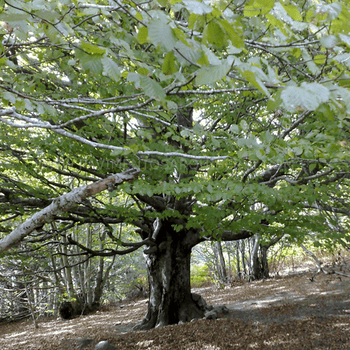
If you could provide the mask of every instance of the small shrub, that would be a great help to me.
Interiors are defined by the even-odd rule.
[[[207,265],[195,265],[191,267],[191,287],[194,288],[198,288],[212,285],[213,281],[210,275],[209,269]]]

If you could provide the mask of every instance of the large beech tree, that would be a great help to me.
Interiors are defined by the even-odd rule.
[[[20,244],[33,245],[38,252],[59,232],[70,245],[78,245],[88,256],[124,254],[143,246],[147,265],[150,288],[148,313],[138,328],[145,329],[203,317],[203,311],[190,291],[190,249],[204,240],[236,240],[257,234],[265,245],[283,235],[299,242],[311,235],[317,244],[349,243],[347,233],[349,168],[350,58],[350,12],[348,1],[235,0],[231,1],[159,0],[58,0],[0,0],[0,66],[0,170],[0,251],[5,255]],[[89,248],[69,234],[72,227],[100,222],[107,230],[103,250]],[[133,227],[140,241],[126,243],[120,233],[120,223]]]

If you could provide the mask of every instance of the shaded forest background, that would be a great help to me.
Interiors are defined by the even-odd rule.
[[[68,249],[65,245],[58,245],[62,251],[56,253],[49,251],[46,256],[38,255],[33,251],[22,252],[4,258],[0,267],[0,324],[27,319],[35,320],[53,316],[60,316],[67,319],[89,313],[108,306],[114,306],[122,301],[148,297],[149,288],[142,250],[123,256],[86,258],[76,247]],[[336,265],[348,257],[350,252],[339,246],[331,250],[314,249],[309,250],[303,245],[292,245],[281,240],[272,247],[267,254],[263,255],[264,247],[260,245],[259,249],[255,251],[255,237],[235,242],[202,243],[196,247],[192,255],[191,274],[191,288],[214,286],[221,289],[235,282],[250,282],[256,280],[285,275],[291,272],[300,272],[306,269],[314,271],[313,276],[322,272],[322,264],[326,262]],[[98,230],[99,226],[91,227],[86,233],[87,239],[91,239],[91,233],[98,237],[94,229]],[[253,274],[257,270],[261,271],[259,275]],[[258,268],[253,267],[258,263]]]
[[[0,346],[7,349],[24,350],[29,348],[51,350],[69,350],[79,348],[90,350],[97,348],[97,344],[106,343],[112,348],[121,349],[186,349],[200,350],[205,348],[226,349],[244,349],[257,347],[261,349],[303,349],[308,348],[329,349],[348,349],[350,342],[349,333],[350,329],[349,314],[350,316],[349,282],[350,270],[350,258],[347,252],[338,250],[332,254],[315,250],[317,258],[323,261],[323,272],[316,274],[318,269],[307,253],[295,248],[279,252],[278,265],[270,265],[274,278],[249,282],[244,280],[228,283],[218,282],[209,285],[206,273],[193,273],[194,284],[203,285],[193,291],[200,293],[210,305],[226,304],[230,313],[222,315],[216,320],[204,320],[159,328],[147,332],[141,331],[132,331],[134,326],[143,316],[147,307],[147,298],[135,296],[130,297],[115,304],[104,305],[99,311],[70,320],[64,320],[59,317],[43,317],[34,321],[30,319],[0,324]]]

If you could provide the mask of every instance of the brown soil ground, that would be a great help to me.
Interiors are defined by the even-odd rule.
[[[208,304],[217,305],[225,304],[230,310],[229,314],[215,321],[209,320],[202,320],[180,325],[169,326],[148,331],[132,331],[132,327],[144,317],[147,307],[147,300],[137,300],[125,302],[115,307],[99,311],[93,314],[71,320],[51,319],[39,320],[39,329],[35,329],[31,321],[0,325],[0,350],[28,350],[32,349],[49,350],[60,350],[81,349],[86,338],[91,339],[91,343],[83,349],[92,350],[98,341],[107,340],[118,349],[141,349],[164,350],[189,349],[193,350],[250,349],[350,349],[350,278],[337,274],[318,274],[313,282],[310,282],[311,272],[283,277],[249,283],[236,283],[219,290],[214,286],[195,290],[195,292],[202,294]],[[350,264],[337,268],[336,272],[350,275]]]

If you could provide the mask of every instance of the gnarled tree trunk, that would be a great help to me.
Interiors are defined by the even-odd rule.
[[[186,231],[175,232],[170,223],[163,223],[161,228],[156,238],[156,245],[145,250],[145,256],[148,273],[149,283],[149,298],[148,311],[143,321],[134,329],[150,329],[154,327],[159,327],[171,324],[176,324],[180,322],[185,322],[204,317],[204,311],[192,297],[190,281],[190,266],[191,250],[192,246],[186,242]]]

